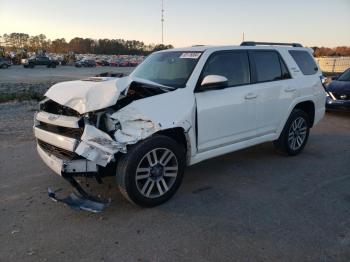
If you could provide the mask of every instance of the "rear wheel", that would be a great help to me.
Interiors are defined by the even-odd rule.
[[[307,114],[303,111],[299,109],[294,109],[291,114],[287,121],[281,134],[278,140],[274,141],[274,145],[278,152],[284,153],[293,156],[298,154],[302,152],[307,142],[309,134],[309,118]]]
[[[150,207],[162,204],[174,195],[182,182],[186,161],[184,148],[171,138],[161,135],[155,135],[129,148],[127,154],[122,156],[118,161],[117,172],[117,180],[121,193],[131,202],[141,206]]]

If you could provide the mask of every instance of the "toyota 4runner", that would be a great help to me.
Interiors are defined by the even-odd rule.
[[[83,189],[75,179],[79,176],[95,177],[99,182],[106,176],[115,175],[120,191],[130,202],[147,207],[159,205],[172,197],[180,186],[186,166],[195,164],[204,160],[272,140],[278,152],[293,156],[301,153],[307,142],[310,129],[323,118],[325,110],[325,92],[320,79],[321,73],[312,56],[312,50],[297,44],[244,42],[239,46],[200,46],[162,51],[153,53],[128,76],[120,78],[97,77],[55,84],[45,93],[46,99],[40,103],[40,111],[36,113],[34,131],[37,142],[37,151],[44,162],[55,172],[70,182],[79,193],[59,201],[93,211],[100,211],[104,206]],[[57,200],[55,193],[50,190],[49,195]]]

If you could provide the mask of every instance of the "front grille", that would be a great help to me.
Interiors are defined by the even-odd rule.
[[[350,100],[350,94],[334,93],[332,91],[333,96],[334,95],[337,100]]]
[[[61,159],[70,160],[84,159],[82,157],[77,154],[76,153],[65,150],[49,144],[40,140],[38,140],[38,143],[41,148],[48,153],[49,153]]]
[[[41,125],[37,126],[46,131],[54,133],[61,135],[79,140],[80,140],[82,135],[83,135],[84,130],[83,127],[79,128],[70,128],[53,125],[42,122],[40,122],[40,124]]]
[[[55,114],[69,116],[74,116],[79,117],[80,115],[78,112],[72,109],[65,106],[59,104],[52,100],[48,100],[40,104],[40,110],[50,113]]]

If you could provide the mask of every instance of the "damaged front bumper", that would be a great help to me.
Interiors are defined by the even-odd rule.
[[[45,151],[39,146],[41,145],[37,145],[37,151],[44,163],[56,173],[61,176],[63,173],[68,174],[73,174],[92,173],[96,173],[98,172],[98,168],[96,164],[88,160],[83,159],[73,160],[63,159],[56,157],[56,156]]]
[[[37,151],[44,163],[56,173],[65,179],[78,191],[81,196],[72,196],[62,199],[58,199],[52,190],[49,191],[49,196],[56,201],[65,203],[71,206],[73,202],[82,209],[86,209],[86,203],[93,209],[100,205],[97,203],[95,198],[87,194],[77,182],[74,178],[76,176],[95,177],[97,181],[101,182],[101,176],[106,176],[104,171],[111,172],[115,175],[111,167],[115,167],[115,157],[117,153],[126,153],[127,149],[127,145],[132,145],[160,130],[160,126],[142,115],[138,110],[131,108],[124,108],[115,112],[99,112],[88,114],[83,116],[49,100],[42,102],[50,104],[43,107],[35,116],[33,129],[37,142]],[[62,112],[70,115],[61,115]]]
[[[78,129],[81,128],[81,118],[56,115],[44,112],[38,112],[35,117],[35,123],[33,128],[34,134],[37,140],[37,150],[38,154],[44,163],[52,170],[63,178],[72,185],[76,192],[72,193],[68,197],[59,198],[52,189],[47,190],[49,197],[55,201],[63,203],[74,209],[79,209],[94,212],[99,212],[103,210],[106,205],[106,203],[86,192],[74,178],[78,176],[93,177],[100,179],[99,172],[98,163],[89,160],[78,155],[75,151],[82,142],[79,138],[79,134]],[[57,132],[62,131],[62,134]]]

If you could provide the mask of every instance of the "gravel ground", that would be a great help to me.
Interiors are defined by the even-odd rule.
[[[100,214],[73,211],[67,207],[49,200],[46,191],[47,187],[61,188],[67,193],[71,188],[58,176],[53,174],[39,159],[35,151],[35,144],[31,131],[33,112],[36,102],[22,103],[0,104],[0,209],[0,261],[299,261],[350,261],[350,115],[331,113],[311,132],[309,143],[302,154],[296,157],[286,157],[275,154],[272,145],[268,143],[203,162],[188,169],[182,187],[172,200],[161,206],[151,209],[143,209],[132,205],[125,201],[116,188],[114,179],[107,180],[101,187],[90,181],[90,189],[104,191],[112,201],[110,207]]]
[[[33,115],[38,102],[28,101],[23,103],[0,103],[0,261],[186,261],[350,261],[350,114],[328,113],[318,126],[312,129],[308,144],[301,155],[294,157],[286,157],[275,154],[271,142],[203,162],[189,168],[179,191],[170,201],[161,206],[150,209],[139,208],[125,201],[118,191],[114,178],[106,179],[102,186],[91,180],[87,181],[91,190],[111,199],[111,205],[101,214],[74,211],[63,205],[52,202],[47,196],[47,187],[62,188],[62,194],[71,192],[71,188],[63,179],[51,172],[38,158],[32,133]],[[104,68],[78,69],[69,67],[24,69],[20,67],[14,67],[8,70],[0,70],[0,86],[15,91],[30,85],[37,89],[40,83],[44,89],[58,81],[84,78],[97,73],[109,71]]]

